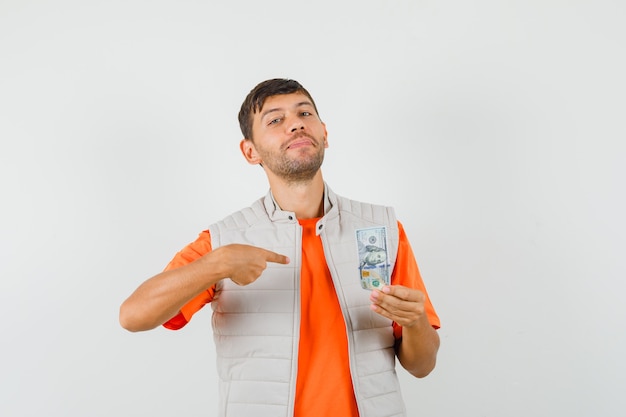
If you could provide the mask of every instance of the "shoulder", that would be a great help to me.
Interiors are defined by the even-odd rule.
[[[219,229],[241,229],[246,228],[262,220],[267,220],[267,213],[264,207],[264,203],[265,197],[257,200],[249,206],[233,212],[225,217],[209,226],[209,230],[214,234],[218,233]]]
[[[350,213],[362,219],[376,223],[383,223],[395,228],[398,224],[395,213],[395,209],[391,206],[371,203],[360,201],[337,195],[336,196],[336,202],[341,212]]]

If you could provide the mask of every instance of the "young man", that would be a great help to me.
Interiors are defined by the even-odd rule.
[[[313,416],[352,417],[402,416],[406,413],[395,371],[395,356],[409,373],[422,378],[434,369],[439,342],[439,320],[429,300],[406,235],[392,208],[353,201],[334,194],[324,181],[320,169],[327,146],[327,130],[308,91],[294,80],[274,79],[257,84],[244,101],[238,118],[244,138],[239,145],[248,163],[261,165],[269,180],[270,192],[252,205],[216,223],[175,256],[165,271],[143,282],[120,308],[120,324],[129,331],[143,331],[162,325],[170,329],[180,329],[208,302],[213,307],[213,326],[220,386],[219,415],[237,417]],[[359,258],[355,233],[373,228],[387,232],[386,257],[380,260],[392,273],[390,283],[368,291],[362,288],[363,264]]]

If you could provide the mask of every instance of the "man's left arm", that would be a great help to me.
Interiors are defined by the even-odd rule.
[[[402,366],[415,377],[421,378],[426,376],[435,368],[437,352],[440,342],[437,332],[430,323],[425,308],[426,296],[422,291],[398,285],[384,286],[381,291],[373,290],[370,297],[372,310],[402,326],[402,337],[396,341],[396,354]]]

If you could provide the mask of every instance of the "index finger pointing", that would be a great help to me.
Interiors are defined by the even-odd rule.
[[[290,260],[287,256],[276,253],[271,251],[267,251],[266,261],[268,262],[272,262],[282,264],[287,264],[291,261]]]

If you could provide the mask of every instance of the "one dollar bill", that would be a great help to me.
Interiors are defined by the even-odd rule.
[[[390,285],[390,268],[388,252],[387,230],[385,226],[359,229],[355,230],[359,262],[359,271],[361,284],[364,289],[380,289],[385,285]]]

